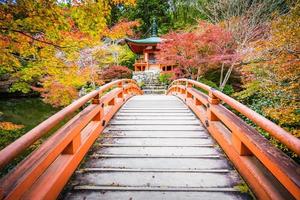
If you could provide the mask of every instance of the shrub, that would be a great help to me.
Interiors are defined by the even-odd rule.
[[[159,76],[159,81],[164,84],[170,84],[175,78],[175,73],[173,72],[161,72]]]
[[[199,81],[200,82],[205,84],[216,89],[220,90],[220,89],[215,82],[208,80],[204,78],[200,78]],[[234,90],[232,86],[227,84],[227,86],[226,84],[222,92],[228,95],[230,95],[234,93]]]
[[[52,82],[44,88],[39,90],[42,92],[41,95],[43,97],[43,101],[50,104],[54,107],[57,107],[66,106],[73,102],[72,101],[78,97],[78,93],[77,89],[73,86],[68,85],[64,85],[58,82]],[[36,89],[35,89],[36,91],[38,90]]]
[[[101,75],[102,79],[107,82],[111,81],[115,79],[130,78],[132,77],[132,71],[128,68],[124,66],[112,66],[110,67],[104,68]]]

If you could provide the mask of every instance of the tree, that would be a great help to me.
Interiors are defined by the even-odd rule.
[[[170,26],[172,23],[170,13],[170,5],[168,1],[164,0],[137,0],[134,7],[127,6],[123,4],[118,4],[113,7],[112,11],[114,15],[110,19],[111,26],[118,22],[121,19],[127,19],[132,21],[134,20],[138,20],[141,22],[141,26],[139,27],[138,31],[140,31],[145,38],[148,34],[149,35],[153,17],[156,17],[159,28],[159,33],[165,33],[169,31]]]
[[[201,75],[210,68],[219,67],[220,63],[228,65],[234,64],[239,58],[238,54],[235,50],[235,43],[230,33],[226,31],[219,26],[202,22],[201,21],[198,27],[194,32],[181,33],[179,32],[173,32],[164,36],[165,41],[157,46],[161,49],[159,56],[159,59],[167,64],[171,64],[175,62],[185,73],[186,77],[190,77],[193,79],[198,79],[200,75]]]
[[[110,67],[104,68],[101,75],[103,80],[104,80],[108,82],[115,79],[130,78],[131,78],[132,74],[132,71],[126,67],[124,66],[112,66]]]
[[[22,0],[12,1],[8,0],[1,2],[0,7],[0,76],[8,74],[14,80],[10,90],[12,92],[20,91],[24,93],[28,93],[33,89],[49,93],[54,88],[51,83],[58,85],[66,90],[66,95],[69,90],[76,91],[77,88],[89,82],[94,73],[93,66],[78,66],[78,58],[82,49],[92,47],[101,44],[101,38],[105,36],[105,30],[107,26],[107,19],[110,13],[111,5],[122,3],[130,5],[135,4],[134,0],[95,1],[91,0],[59,2],[55,0]],[[67,80],[71,73],[74,73],[73,80],[69,84]],[[76,76],[76,74],[84,71],[90,76]],[[73,99],[69,98],[62,105],[68,104]],[[84,81],[82,77],[86,78]]]
[[[193,25],[197,25],[199,19],[205,20],[206,18],[205,14],[204,14],[197,9],[197,8],[200,4],[202,5],[208,0],[188,0],[190,1],[182,0],[171,0],[169,1],[170,9],[170,13],[172,21],[172,27],[173,29],[188,28]]]
[[[210,0],[208,1],[200,1],[199,3],[193,4],[196,9],[205,16],[206,16],[208,21],[215,24],[221,24],[227,31],[231,32],[234,39],[237,43],[239,48],[245,48],[250,42],[264,37],[268,32],[268,28],[267,24],[274,16],[274,12],[284,13],[288,8],[285,0],[247,0],[243,1],[233,0]]]
[[[237,94],[237,95],[244,103],[257,108],[260,112],[288,130],[297,137],[300,137],[300,114],[299,110],[300,104],[300,90],[299,92],[300,84],[300,33],[299,18],[300,6],[298,3],[290,12],[273,20],[270,25],[270,36],[250,44],[254,51],[250,56],[249,54],[250,59],[258,60],[258,62],[249,64],[243,67],[243,72],[249,77],[244,79],[246,89]]]

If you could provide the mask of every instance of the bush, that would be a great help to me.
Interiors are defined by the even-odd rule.
[[[199,81],[200,82],[205,84],[216,89],[220,90],[220,89],[215,82],[208,80],[204,78],[200,78]],[[234,90],[232,86],[227,84],[227,86],[226,84],[222,92],[228,95],[230,95],[234,93]]]
[[[161,72],[159,76],[159,81],[164,84],[170,84],[175,78],[175,76],[174,72]]]
[[[54,107],[60,107],[69,105],[72,101],[78,97],[78,92],[76,88],[76,87],[69,85],[65,85],[61,83],[52,81],[48,84],[43,87],[45,88],[38,88],[34,87],[32,88],[36,91],[41,92],[41,96],[43,97],[43,101],[50,104]]]
[[[109,82],[116,79],[131,78],[132,76],[132,71],[128,68],[124,66],[113,66],[105,68],[104,68],[101,75],[102,79],[106,82]]]
[[[288,106],[284,107],[280,104],[280,100],[276,99],[276,97],[271,97],[268,95],[266,93],[257,81],[253,81],[253,82],[246,84],[244,90],[234,94],[233,96],[239,101],[250,108],[256,112],[264,116],[288,131],[294,136],[299,138],[300,133],[299,124],[299,118],[297,118],[297,113],[293,112],[293,108],[291,104],[292,110]],[[287,147],[271,136],[265,131],[258,127],[257,125],[247,118],[241,115],[240,115],[246,122],[255,128],[265,137],[270,140],[272,144],[294,159],[298,163],[300,163],[300,158],[294,152],[290,151]],[[279,117],[275,109],[276,107],[280,107],[280,113]]]

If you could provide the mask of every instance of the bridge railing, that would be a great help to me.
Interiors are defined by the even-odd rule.
[[[250,119],[258,126],[263,129],[299,156],[300,154],[300,140],[274,123],[237,101],[217,90],[199,82],[187,79],[178,79],[173,82],[166,93],[170,95],[175,95],[182,99],[194,112],[206,127],[210,133],[218,143],[257,196],[261,199],[279,199],[300,198],[300,169],[299,165],[280,150],[275,147],[255,129],[247,124],[239,117],[223,105],[223,103]],[[201,88],[205,93],[195,88]]]
[[[103,130],[108,122],[121,106],[133,95],[142,94],[142,92],[134,80],[127,79],[122,79],[106,84],[99,89],[91,92],[71,104],[43,122],[14,142],[5,148],[0,153],[0,168],[2,168],[51,130],[68,116],[72,115],[82,107],[88,105],[53,134],[53,135],[40,145],[38,149],[33,152],[28,156],[11,171],[0,180],[0,199],[17,199],[21,198],[30,199],[55,199],[58,195],[95,140]],[[92,103],[87,105],[90,101]]]

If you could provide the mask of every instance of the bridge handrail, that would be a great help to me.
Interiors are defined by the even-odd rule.
[[[15,141],[2,150],[0,152],[0,169],[16,157],[21,153],[27,148],[43,136],[62,121],[63,119],[72,114],[78,109],[86,103],[98,95],[111,88],[119,84],[128,83],[135,83],[135,81],[131,79],[125,79],[121,80],[117,80],[104,85],[98,89],[89,93],[75,101],[52,116],[47,119]]]
[[[222,104],[222,101],[233,109],[247,117],[275,138],[292,150],[299,156],[300,154],[300,140],[269,120],[232,98],[213,88],[197,81],[186,79],[177,79],[171,83],[166,94],[171,94],[179,97],[190,107],[206,127],[210,133],[217,141],[238,170],[250,185],[259,198],[264,199],[279,199],[283,197],[287,199],[292,198],[291,195],[296,199],[300,197],[300,168],[298,164],[274,146],[255,129],[249,125]],[[282,193],[282,185],[289,193]]]
[[[28,147],[35,142],[53,128],[66,117],[70,115],[90,101],[92,100],[91,104],[85,107],[71,119],[48,138],[34,151],[23,160],[0,180],[0,199],[17,199],[21,198],[29,199],[33,198],[38,199],[50,198],[55,199],[87,152],[99,135],[104,129],[107,123],[125,102],[134,95],[143,93],[137,85],[135,81],[128,79],[121,79],[107,84],[101,87],[97,90],[93,91],[82,97],[43,122],[20,138],[5,148],[0,152],[1,166],[3,166],[21,153]]]
[[[122,83],[131,83],[129,82],[136,83],[131,79],[125,79],[121,80],[117,80],[104,85],[98,89],[91,92],[80,98],[58,112],[44,121],[34,128],[12,143],[2,150],[0,152],[0,169],[16,157],[21,153],[27,148],[43,136],[62,121],[63,119],[72,114],[78,109],[86,103],[98,95],[104,92],[104,91]]]
[[[270,135],[274,137],[283,144],[287,146],[290,150],[294,151],[297,155],[300,155],[300,140],[273,122],[262,116],[241,103],[223,93],[222,92],[215,89],[202,83],[193,80],[185,79],[178,79],[173,82],[170,86],[183,82],[187,84],[190,84],[190,86],[194,86],[199,87],[204,90],[207,91],[212,98],[216,97],[218,99],[224,102],[229,105],[229,106],[242,114],[251,120],[261,128],[268,132]]]

